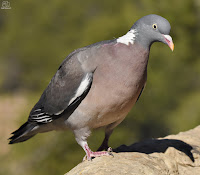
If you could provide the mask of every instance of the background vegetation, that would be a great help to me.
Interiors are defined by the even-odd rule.
[[[154,44],[151,49],[150,59],[148,67],[148,80],[147,85],[140,99],[128,116],[115,130],[110,140],[110,145],[114,148],[122,144],[131,144],[142,139],[164,136],[168,134],[174,134],[197,126],[200,122],[200,34],[200,0],[170,0],[166,1],[152,0],[102,0],[100,1],[96,0],[34,1],[29,0],[13,1],[10,0],[11,10],[0,10],[0,126],[0,174],[40,175],[49,174],[47,175],[63,174],[68,171],[82,160],[84,152],[76,142],[71,132],[52,132],[39,135],[26,142],[10,146],[6,140],[11,132],[19,127],[27,118],[32,107],[37,101],[64,58],[75,49],[100,41],[119,37],[126,33],[135,21],[145,15],[154,13],[162,16],[166,18],[170,21],[172,27],[171,32],[175,45],[175,49],[173,54],[166,45],[159,43]],[[89,144],[93,150],[97,149],[103,138],[103,131],[95,131],[89,139]]]

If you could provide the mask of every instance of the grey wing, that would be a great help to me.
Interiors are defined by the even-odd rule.
[[[69,116],[78,106],[85,97],[89,91],[92,84],[94,70],[93,72],[85,72],[82,68],[80,62],[76,59],[68,59],[62,63],[55,75],[52,79],[47,88],[46,88],[37,104],[34,107],[30,113],[28,121],[33,122],[40,124],[43,124],[51,122],[59,117],[63,114],[67,112]]]

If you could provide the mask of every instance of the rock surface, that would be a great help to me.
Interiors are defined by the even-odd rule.
[[[65,175],[129,175],[200,175],[200,126],[199,126],[191,130],[174,135],[170,135],[166,137],[162,138],[148,140],[130,145],[131,146],[122,145],[114,150],[114,157],[110,156],[99,157],[94,159],[91,161],[85,161],[79,164],[71,170]]]

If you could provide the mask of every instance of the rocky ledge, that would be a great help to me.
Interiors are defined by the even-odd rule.
[[[91,161],[86,161],[82,162],[75,167],[64,175],[129,175],[200,175],[200,126],[199,126],[191,130],[174,135],[170,135],[163,138],[154,139],[146,140],[141,142],[135,143],[129,146],[123,145],[113,150],[114,157],[110,156],[105,156],[96,158]]]

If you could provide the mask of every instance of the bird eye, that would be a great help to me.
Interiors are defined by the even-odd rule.
[[[153,29],[157,29],[157,24],[154,24],[152,25]]]

